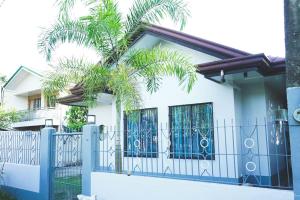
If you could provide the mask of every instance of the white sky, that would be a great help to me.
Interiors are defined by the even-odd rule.
[[[191,16],[184,31],[189,34],[206,39],[252,53],[264,53],[268,55],[284,57],[285,53],[284,46],[284,29],[283,6],[283,0],[185,0],[189,5]],[[9,76],[21,65],[34,69],[45,70],[48,64],[43,56],[38,52],[37,45],[38,36],[41,31],[41,27],[47,27],[56,20],[57,9],[54,5],[55,0],[6,0],[0,10],[0,73]],[[72,55],[89,57],[93,60],[97,61],[95,54],[85,50],[79,50],[76,46],[68,45],[62,45],[56,52],[54,58],[54,63],[57,58]],[[119,0],[119,6],[124,13],[127,11],[133,0]],[[178,28],[168,21],[165,21],[159,25],[178,30]]]

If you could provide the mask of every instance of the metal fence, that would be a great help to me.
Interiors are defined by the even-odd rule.
[[[26,131],[0,131],[0,162],[14,163],[18,164],[39,165],[40,163],[40,136],[41,136],[40,132]]]
[[[82,163],[82,132],[77,132],[69,130],[71,133],[57,133],[52,136],[52,141],[53,141],[51,149],[52,153],[52,162],[51,164],[52,180],[51,200],[66,200],[77,199],[76,196],[81,193],[81,187]]]
[[[123,173],[129,175],[136,175],[160,177],[204,181],[221,183],[285,189],[292,189],[292,175],[288,125],[282,122],[270,123],[266,122],[235,126],[233,122],[229,124],[224,121],[220,123],[218,121],[214,123],[214,127],[172,127],[165,125],[159,125],[154,128],[148,129],[140,129],[140,127],[119,132],[113,128],[105,127],[101,127],[98,136],[96,154],[96,165],[98,171],[117,173]],[[121,150],[117,145],[119,134],[121,139]]]

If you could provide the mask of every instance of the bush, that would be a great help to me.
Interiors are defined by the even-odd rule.
[[[5,191],[1,189],[0,190],[0,200],[16,200],[16,198],[12,196],[8,193]]]

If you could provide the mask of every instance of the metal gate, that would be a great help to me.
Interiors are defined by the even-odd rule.
[[[73,200],[77,199],[77,195],[81,194],[82,178],[82,132],[78,132],[74,133],[58,133],[53,135],[52,142],[52,151],[51,155],[52,159],[51,164],[51,174],[52,178],[51,189],[51,200]]]

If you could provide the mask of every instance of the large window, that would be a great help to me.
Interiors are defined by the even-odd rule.
[[[157,134],[158,130],[157,119],[157,111],[156,107],[151,109],[145,109],[133,111],[127,114],[124,114],[124,156],[131,157],[157,157],[158,153]]]
[[[206,103],[202,104],[184,105],[179,106],[175,106],[169,107],[170,121],[171,140],[170,153],[170,157],[174,158],[185,159],[214,159],[214,154],[213,119],[213,108],[212,103]]]

